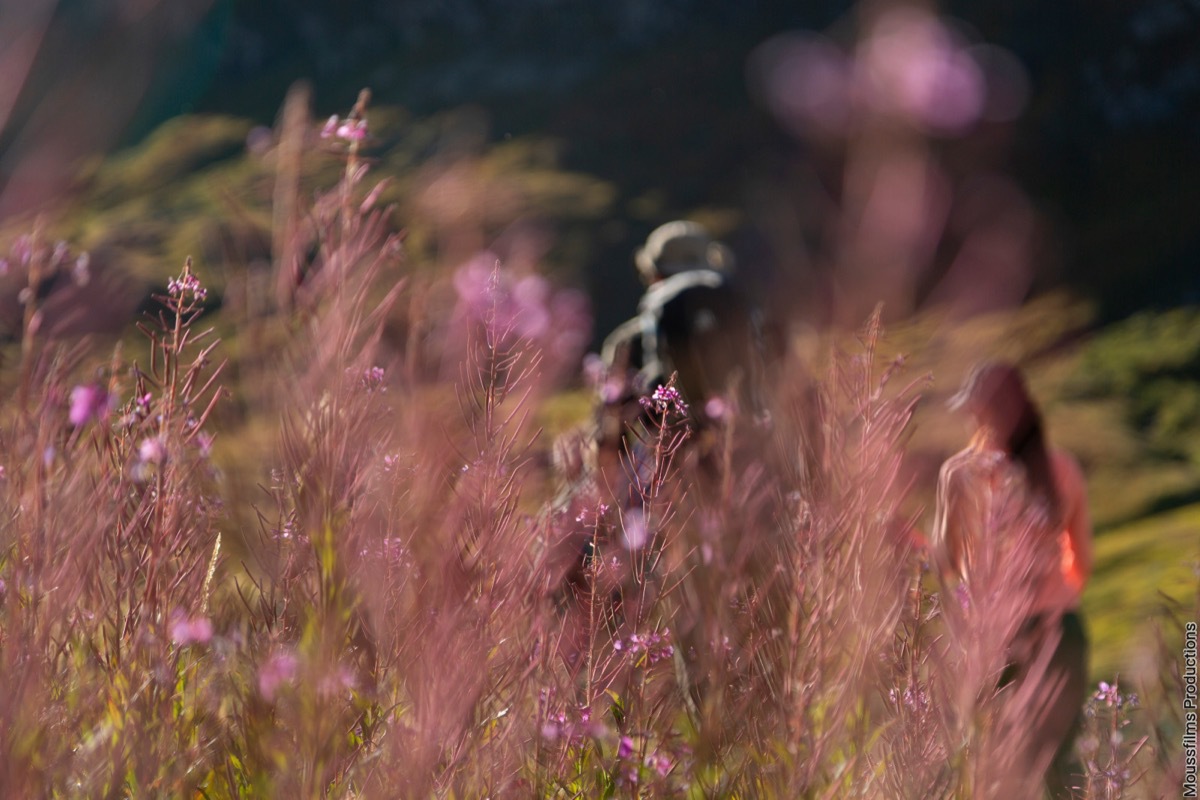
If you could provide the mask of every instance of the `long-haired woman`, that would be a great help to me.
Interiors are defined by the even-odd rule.
[[[940,472],[932,545],[945,582],[953,585],[963,604],[986,598],[1013,615],[1000,684],[1013,696],[1025,697],[1023,724],[1024,767],[1045,771],[1047,787],[1056,795],[1066,790],[1069,752],[1087,685],[1088,642],[1079,613],[1080,596],[1092,568],[1092,532],[1082,471],[1073,456],[1048,444],[1040,414],[1017,367],[1003,362],[990,362],[975,368],[950,405],[971,415],[974,433],[969,446],[946,461]]]

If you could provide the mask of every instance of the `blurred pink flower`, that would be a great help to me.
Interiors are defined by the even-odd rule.
[[[642,510],[634,508],[627,511],[623,516],[622,523],[622,542],[627,550],[636,551],[645,546],[649,538],[646,524]]]
[[[195,302],[204,302],[207,296],[207,291],[201,284],[197,277],[188,270],[178,279],[171,278],[168,283],[168,292],[173,298],[182,299],[185,294],[191,294]]]
[[[672,769],[672,764],[669,757],[661,753],[656,752],[647,756],[645,761],[646,765],[654,769],[660,777],[666,778]]]
[[[617,758],[628,758],[634,754],[634,740],[630,739],[629,736],[622,736],[618,745],[617,746]]]
[[[832,134],[842,134],[851,116],[853,99],[852,84],[852,62],[838,46],[818,36],[810,34],[785,34],[770,40],[758,48],[751,58],[750,68],[765,103],[778,118],[796,133],[804,133],[810,127]]]
[[[298,662],[295,656],[289,653],[277,653],[269,658],[260,668],[258,676],[258,685],[260,693],[269,701],[273,701],[278,688],[282,685],[290,682],[295,678],[298,667]]]
[[[151,437],[141,441],[139,447],[138,454],[139,460],[143,463],[147,463],[160,464],[165,458],[166,454],[165,445],[160,437]]]
[[[75,386],[71,391],[68,416],[70,423],[76,427],[81,427],[93,420],[102,422],[107,416],[112,406],[110,397],[107,391],[99,385],[93,384]]]
[[[363,371],[360,381],[360,385],[369,392],[386,392],[386,374],[383,368],[376,366],[372,366]]]
[[[348,119],[338,126],[336,133],[338,137],[351,142],[360,142],[366,139],[368,131],[366,120],[356,120]]]
[[[484,324],[496,335],[504,339],[516,338],[539,346],[553,369],[574,369],[591,333],[591,313],[586,295],[574,289],[557,289],[543,276],[534,273],[518,277],[502,267],[496,254],[482,250],[455,271],[453,285],[458,298],[454,319],[457,324]]]
[[[324,139],[336,137],[349,142],[360,142],[366,139],[368,134],[366,119],[357,119],[349,118],[342,120],[336,114],[329,117],[320,132],[320,137]]]
[[[550,329],[551,319],[547,306],[552,291],[548,281],[537,275],[529,275],[516,282],[511,293],[513,304],[513,320],[517,333],[525,338],[533,340],[541,339]]]
[[[482,319],[494,304],[499,305],[497,295],[500,289],[499,261],[495,254],[485,251],[476,254],[465,264],[457,269],[453,277],[453,284],[461,305],[471,318]]]
[[[589,352],[583,357],[582,364],[582,372],[586,385],[594,389],[599,389],[603,382],[607,371],[603,359],[596,353]]]
[[[954,134],[960,132],[979,120],[983,110],[986,88],[982,71],[958,37],[932,13],[906,7],[882,15],[861,47],[859,62],[868,101],[879,110],[894,111],[935,132]]]
[[[178,645],[183,646],[195,643],[207,643],[213,637],[213,626],[210,620],[204,617],[188,618],[181,612],[174,614],[170,629],[170,636],[172,641]]]
[[[634,748],[633,740],[627,736],[622,736],[619,742],[617,753],[617,757],[620,759],[624,759],[628,758],[633,754]]]
[[[710,418],[714,420],[720,420],[725,419],[728,413],[728,405],[720,396],[715,396],[706,400],[705,407],[705,414]]]

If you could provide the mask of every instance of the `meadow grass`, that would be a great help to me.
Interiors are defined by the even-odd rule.
[[[340,170],[312,197],[294,185],[291,216],[273,223],[288,235],[265,266],[231,268],[219,281],[225,305],[215,315],[202,262],[169,272],[134,342],[47,336],[40,287],[47,278],[87,287],[86,266],[37,231],[11,248],[9,279],[27,282],[22,323],[4,364],[0,438],[0,667],[11,682],[0,704],[0,795],[16,797],[1037,797],[1041,779],[1022,743],[1037,683],[1001,690],[1006,644],[1028,607],[1003,593],[959,599],[931,575],[920,531],[929,500],[911,452],[950,453],[957,435],[938,410],[937,393],[960,377],[942,339],[900,359],[877,314],[857,333],[823,342],[819,365],[790,350],[778,362],[763,414],[740,413],[701,431],[664,386],[646,402],[653,408],[616,449],[598,448],[570,422],[592,415],[587,395],[566,393],[587,340],[587,310],[530,264],[473,251],[442,269],[410,269],[385,185],[373,184],[355,127],[364,98],[327,144]],[[1099,675],[1122,674],[1089,699],[1076,781],[1078,797],[1159,796],[1178,783],[1177,649],[1166,621],[1163,645],[1133,637],[1158,588],[1185,602],[1196,580],[1177,554],[1194,539],[1194,508],[1100,531],[1095,579],[1086,596]],[[1055,338],[1046,326],[1018,316],[1011,323],[1032,351]],[[1129,701],[1125,644],[1136,641],[1136,679],[1161,688]],[[996,317],[964,330],[959,345],[995,337]],[[1030,566],[1018,558],[998,562],[997,586]],[[299,126],[282,134],[306,142],[315,132]],[[996,543],[1018,523],[997,520]]]

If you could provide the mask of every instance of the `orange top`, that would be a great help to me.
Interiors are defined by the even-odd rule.
[[[1092,541],[1093,533],[1087,505],[1086,484],[1080,465],[1070,454],[1060,450],[1051,450],[1051,462],[1062,509],[1064,528],[1058,537],[1061,555],[1059,574],[1062,583],[1048,586],[1038,595],[1036,610],[1066,610],[1077,607],[1083,590],[1091,574],[1093,563]]]
[[[937,505],[931,542],[944,574],[971,583],[973,573],[981,567],[980,558],[988,559],[977,536],[985,534],[987,526],[999,523],[1004,514],[1003,507],[1008,491],[1011,461],[1000,452],[973,446],[951,457],[943,466],[939,480]],[[1058,496],[1061,527],[1046,555],[1058,560],[1049,570],[1037,570],[1029,610],[1030,614],[1062,612],[1076,608],[1092,569],[1092,530],[1087,504],[1085,478],[1076,460],[1065,451],[1050,449],[1050,462]],[[1021,518],[1009,516],[1010,524],[1021,524]],[[1021,546],[1038,547],[1036,538]]]

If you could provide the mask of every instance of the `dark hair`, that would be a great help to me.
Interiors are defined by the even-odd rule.
[[[951,402],[953,407],[962,407],[971,412],[980,422],[993,430],[1007,454],[1023,467],[1032,492],[1043,498],[1053,520],[1060,515],[1060,500],[1054,478],[1041,415],[1018,368],[1007,362],[987,362],[974,368],[963,387]]]

